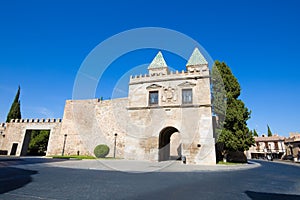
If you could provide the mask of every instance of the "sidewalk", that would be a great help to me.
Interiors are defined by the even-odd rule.
[[[193,172],[216,171],[221,171],[242,170],[254,168],[260,166],[260,164],[254,162],[250,162],[247,164],[225,165],[186,165],[179,161],[171,161],[157,162],[141,161],[125,160],[122,159],[118,160],[67,160],[63,162],[55,162],[39,164],[27,165],[19,166],[23,168],[32,167],[37,165],[40,167],[57,167],[70,168],[81,169],[96,170],[117,171],[134,173],[157,172]]]

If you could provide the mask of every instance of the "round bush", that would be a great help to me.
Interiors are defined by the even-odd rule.
[[[106,157],[109,153],[109,148],[108,146],[104,144],[99,144],[101,145],[97,145],[94,150],[94,153],[97,158],[102,158]]]

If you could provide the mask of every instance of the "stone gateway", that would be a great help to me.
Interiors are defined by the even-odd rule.
[[[107,144],[110,148],[109,156],[114,156],[130,160],[138,160],[161,161],[173,159],[185,159],[187,164],[201,164],[212,165],[216,164],[215,151],[215,141],[213,131],[213,126],[210,83],[210,74],[208,62],[196,47],[186,65],[186,72],[170,71],[160,51],[148,67],[149,74],[131,77],[129,81],[129,90],[127,98],[107,100],[94,99],[86,100],[67,100],[64,111],[64,115],[62,120],[37,119],[33,120],[24,119],[20,120],[13,120],[9,123],[1,124],[0,149],[8,154],[19,156],[28,146],[24,145],[26,130],[43,129],[51,130],[46,155],[61,155],[63,151],[65,155],[93,155],[94,148],[99,144]]]

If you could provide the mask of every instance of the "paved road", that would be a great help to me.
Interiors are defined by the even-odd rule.
[[[106,170],[76,169],[61,167],[64,161],[56,162],[58,160],[22,158],[24,159],[6,160],[0,160],[0,193],[0,199],[87,199],[197,199],[270,199],[274,200],[279,199],[300,199],[300,165],[291,165],[273,162],[257,161],[262,165],[254,168],[252,167],[246,169],[236,168],[232,170],[213,170],[215,171],[200,170],[192,172],[169,172],[166,170],[158,172],[146,173],[128,173]]]

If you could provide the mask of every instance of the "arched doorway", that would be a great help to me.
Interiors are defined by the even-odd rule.
[[[159,161],[170,160],[177,160],[181,158],[181,148],[180,135],[178,129],[177,129],[173,127],[166,127],[160,132],[159,137]]]

